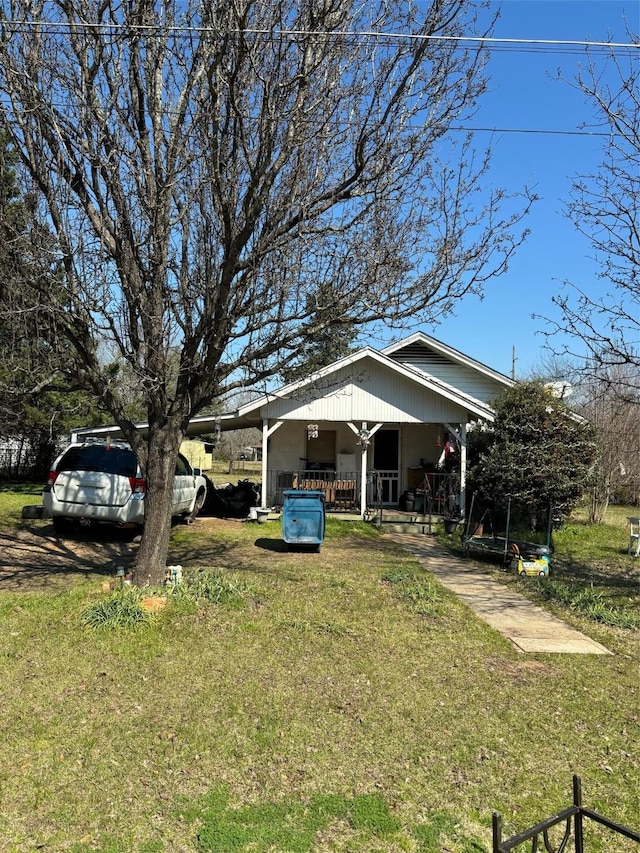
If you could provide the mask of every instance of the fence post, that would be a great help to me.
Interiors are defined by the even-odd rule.
[[[573,793],[574,805],[576,808],[576,812],[574,816],[575,848],[576,853],[584,853],[583,838],[582,801],[581,780],[579,776],[573,775]]]
[[[501,815],[497,812],[493,812],[492,820],[493,840],[493,849],[492,853],[500,853],[501,835]]]

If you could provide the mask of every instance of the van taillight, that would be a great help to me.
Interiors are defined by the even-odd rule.
[[[58,475],[58,472],[54,470],[51,470],[48,475],[47,481],[47,485],[51,487],[52,486],[54,485]]]
[[[146,483],[144,478],[133,477],[129,477],[129,480],[132,493],[137,494],[146,494]]]

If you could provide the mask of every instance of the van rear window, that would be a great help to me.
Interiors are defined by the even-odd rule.
[[[129,477],[136,477],[137,467],[137,462],[135,454],[131,449],[119,447],[108,447],[101,445],[89,445],[80,447],[70,447],[61,460],[57,468],[58,472],[78,470],[85,471],[97,471]]]

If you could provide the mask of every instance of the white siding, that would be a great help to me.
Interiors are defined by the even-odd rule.
[[[399,363],[420,371],[442,381],[466,395],[471,396],[486,403],[492,401],[508,384],[508,380],[502,382],[471,367],[457,362],[440,353],[431,350],[423,344],[413,344],[393,353],[390,357]]]
[[[261,411],[263,416],[273,420],[295,420],[313,423],[324,421],[366,421],[371,424],[378,422],[391,423],[437,423],[450,422],[459,423],[467,420],[466,410],[436,393],[426,389],[371,360],[366,360],[341,370],[311,388],[296,393],[296,399],[278,399],[268,403]]]
[[[287,421],[272,434],[269,440],[268,470],[300,470],[305,467],[303,461],[307,456],[307,422],[299,422]],[[309,421],[317,424],[321,430],[336,430],[336,455],[340,453],[353,454],[356,461],[354,472],[360,470],[360,458],[361,452],[356,436],[346,424],[320,421]]]

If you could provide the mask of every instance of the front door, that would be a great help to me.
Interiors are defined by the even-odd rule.
[[[396,505],[399,500],[399,429],[383,429],[376,432],[374,437],[373,460],[374,468],[378,474],[381,493],[381,501],[383,505]]]

